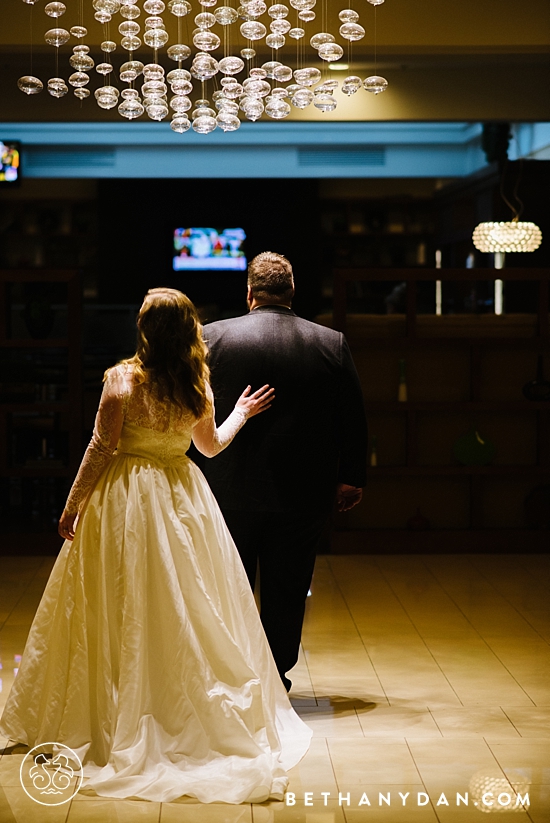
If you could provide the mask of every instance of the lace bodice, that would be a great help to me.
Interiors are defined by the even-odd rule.
[[[88,495],[115,452],[158,456],[159,462],[183,458],[192,438],[199,451],[208,457],[213,457],[229,444],[246,421],[248,415],[237,407],[220,427],[216,428],[214,414],[214,399],[209,385],[210,407],[208,413],[199,420],[188,410],[182,409],[160,394],[157,384],[150,382],[136,384],[132,367],[120,365],[110,370],[104,386],[95,422],[93,434],[68,497],[64,512],[71,515],[80,511]]]

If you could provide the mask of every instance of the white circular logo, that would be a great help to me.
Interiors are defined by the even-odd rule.
[[[82,764],[77,754],[71,749],[63,744],[56,742],[46,742],[33,747],[25,756],[20,766],[20,782],[26,794],[33,800],[41,805],[50,806],[61,805],[71,800],[80,789],[83,779],[83,771]]]

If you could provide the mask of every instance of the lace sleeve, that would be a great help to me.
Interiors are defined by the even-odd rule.
[[[216,429],[214,399],[211,389],[208,385],[208,391],[210,402],[210,411],[194,425],[192,437],[194,444],[201,453],[207,457],[214,457],[230,444],[238,432],[244,425],[248,416],[245,412],[236,407],[224,422]]]
[[[124,415],[124,382],[116,367],[110,371],[104,386],[95,422],[93,435],[84,455],[78,472],[69,494],[65,507],[65,514],[75,514],[81,510],[83,504],[105,467],[112,457],[120,436]]]

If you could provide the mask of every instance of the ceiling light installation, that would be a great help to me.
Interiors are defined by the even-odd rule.
[[[289,0],[290,6],[277,2],[268,5],[262,0],[243,0],[237,9],[224,0],[224,5],[217,5],[217,0],[199,0],[195,8],[186,0],[93,0],[93,16],[104,26],[103,60],[96,65],[85,42],[88,32],[84,22],[84,6],[91,0],[79,0],[79,18],[71,28],[64,28],[60,19],[67,12],[64,2],[48,2],[44,9],[51,25],[44,35],[45,41],[56,50],[56,76],[47,80],[47,91],[55,98],[64,97],[72,86],[74,95],[81,101],[92,95],[88,87],[94,67],[104,83],[92,93],[102,109],[117,108],[122,117],[133,120],[145,114],[152,120],[160,121],[170,116],[172,130],[183,134],[192,126],[195,132],[206,134],[219,127],[224,131],[235,131],[240,125],[239,114],[254,122],[264,114],[277,121],[291,114],[291,106],[304,110],[311,104],[323,112],[333,112],[337,106],[336,89],[349,97],[361,89],[376,95],[387,89],[387,80],[375,74],[364,79],[351,73],[353,43],[366,37],[358,12],[348,7],[339,13],[339,44],[335,35],[327,31],[328,0],[319,0],[320,14],[314,10],[318,0]],[[44,87],[41,80],[33,76],[32,72],[18,80],[19,89],[29,95],[39,93]],[[59,48],[73,42],[67,78],[59,76]],[[340,84],[327,70],[344,56],[351,72]],[[177,41],[170,46],[165,13],[173,15],[177,22]],[[306,65],[304,44],[308,41],[319,56],[319,65]],[[288,37],[293,44],[292,67],[279,59]],[[119,84],[115,84],[114,53],[121,48],[125,53],[118,69]],[[160,53],[165,47],[167,57],[178,65],[167,72],[160,62]],[[272,59],[260,65],[255,51],[270,49]],[[151,50],[151,62],[143,64],[136,53],[145,47]],[[385,0],[367,0],[374,7],[376,48],[376,7]],[[244,48],[230,47],[240,35]],[[23,0],[30,8],[30,15],[37,0]],[[199,91],[194,106],[189,94]],[[190,15],[196,28],[188,27]],[[183,22],[190,33],[183,36]]]

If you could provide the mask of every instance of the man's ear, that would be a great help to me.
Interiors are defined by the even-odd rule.
[[[247,299],[248,303],[251,303],[253,300],[253,296],[252,289],[249,285],[247,291]]]

